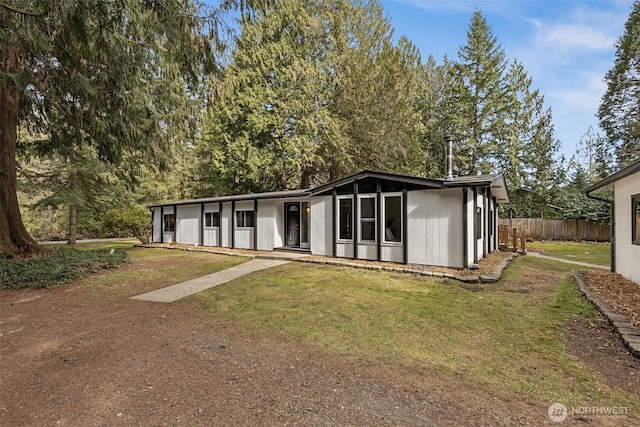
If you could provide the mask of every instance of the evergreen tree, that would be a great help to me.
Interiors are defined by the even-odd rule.
[[[531,88],[531,80],[520,61],[514,60],[508,63],[505,54],[481,13],[475,11],[467,35],[467,44],[459,50],[460,61],[452,67],[452,96],[450,100],[454,107],[451,113],[451,126],[456,137],[456,169],[459,174],[504,173],[510,192],[512,204],[510,208],[520,216],[536,216],[550,212],[549,203],[550,191],[558,180],[555,156],[559,148],[559,141],[554,137],[551,110],[544,107],[544,98],[538,91]]]
[[[451,122],[454,115],[453,91],[451,75],[452,62],[446,56],[442,65],[437,65],[434,57],[430,56],[426,62],[419,67],[419,80],[421,84],[421,95],[419,99],[417,109],[421,115],[422,135],[421,145],[425,163],[423,170],[426,177],[443,177],[446,173],[446,162],[447,148],[444,140],[445,136],[453,134],[454,128]]]
[[[140,161],[125,153],[145,153],[157,161],[171,139],[175,122],[164,113],[171,111],[187,112],[184,101],[190,97],[164,91],[163,82],[183,78],[180,93],[193,96],[199,88],[199,77],[212,70],[211,40],[205,33],[205,26],[214,21],[198,16],[198,7],[190,2],[171,0],[156,3],[131,0],[115,2],[79,2],[71,0],[42,0],[15,5],[0,3],[0,145],[0,253],[11,255],[37,250],[37,246],[26,231],[22,222],[16,194],[16,149],[22,145],[17,139],[18,125],[25,126],[31,134],[45,135],[38,151],[65,159],[71,159],[75,153],[83,153],[83,147],[92,147],[100,161],[121,164],[129,158],[133,166]],[[216,33],[212,26],[210,34]]]
[[[504,75],[507,65],[504,52],[480,11],[475,11],[467,33],[467,44],[460,48],[458,54],[460,61],[453,66],[454,92],[453,101],[456,107],[453,118],[457,145],[455,165],[460,174],[490,173],[496,164],[497,143],[502,137],[502,119],[506,106],[507,90]]]
[[[416,47],[403,37],[396,46],[392,44],[390,26],[377,2],[309,0],[263,2],[241,14],[241,32],[235,44],[230,62],[217,86],[218,94],[207,114],[204,142],[198,146],[199,159],[198,174],[204,177],[197,185],[201,193],[264,191],[304,187],[334,179],[361,169],[390,170],[409,173],[419,169],[422,161],[419,144],[420,122],[415,107],[420,89],[416,70],[421,61]]]
[[[607,89],[603,96],[598,112],[601,127],[605,132],[611,146],[614,150],[620,167],[625,166],[640,158],[640,2],[636,0],[625,26],[625,32],[618,41],[616,47],[616,56],[613,68],[606,73],[605,78]]]

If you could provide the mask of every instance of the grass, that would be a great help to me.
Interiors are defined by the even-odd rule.
[[[109,301],[128,297],[175,284],[228,268],[247,261],[245,257],[221,255],[199,252],[189,252],[178,250],[134,248],[130,242],[127,252],[131,261],[129,265],[116,271],[92,276],[84,279],[84,289],[87,299]]]
[[[640,409],[639,399],[608,387],[603,379],[566,353],[561,341],[563,325],[574,315],[595,316],[593,309],[581,296],[569,279],[570,267],[554,262],[526,257],[517,261],[503,280],[496,284],[488,285],[480,292],[470,292],[454,281],[433,280],[390,273],[294,263],[269,270],[269,275],[254,274],[196,295],[206,322],[226,325],[244,336],[307,346],[313,351],[340,358],[356,365],[403,377],[403,381],[418,387],[438,387],[449,390],[454,384],[471,393],[487,393],[498,398],[540,402],[561,401],[569,405],[596,402],[600,405],[624,405]]]
[[[605,266],[610,266],[610,245],[606,243],[584,243],[560,241],[546,241],[544,242],[537,242],[527,243],[527,250],[544,254],[550,256]]]
[[[546,407],[555,400],[570,406],[586,405],[628,407],[630,415],[640,412],[640,398],[609,386],[603,377],[566,353],[562,340],[564,325],[576,315],[596,319],[592,306],[583,299],[569,279],[572,266],[534,257],[519,257],[506,271],[498,283],[481,285],[482,291],[472,292],[453,280],[312,264],[292,263],[252,274],[193,296],[180,304],[198,303],[203,321],[219,327],[225,327],[242,337],[302,347],[415,388],[446,391],[470,401],[481,395],[516,404]],[[106,271],[84,278],[76,289],[87,299],[110,302],[210,273],[244,262],[246,258],[192,252],[133,248],[132,244],[114,243],[117,247],[126,250],[131,263],[115,271]]]

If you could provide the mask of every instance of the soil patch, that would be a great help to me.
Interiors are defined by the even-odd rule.
[[[90,298],[87,280],[49,290],[0,291],[0,426],[118,426],[141,425],[167,426],[254,425],[374,425],[432,426],[548,425],[547,406],[520,400],[517,395],[507,401],[474,391],[464,377],[452,378],[446,389],[431,386],[428,379],[436,374],[427,370],[398,374],[402,367],[390,366],[388,370],[357,366],[310,351],[302,346],[242,338],[222,325],[203,324],[198,315],[198,300],[192,297],[173,304],[161,304],[118,298]],[[585,319],[576,319],[567,329],[566,345],[572,353],[607,377],[612,386],[637,392],[638,366],[607,327],[592,329]],[[148,269],[154,266],[155,261],[128,265],[126,269]],[[421,387],[409,386],[405,376],[420,376]],[[562,425],[584,425],[579,421],[568,420]]]

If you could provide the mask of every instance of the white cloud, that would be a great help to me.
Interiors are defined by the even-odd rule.
[[[535,41],[539,49],[545,49],[550,48],[559,53],[563,53],[569,50],[594,51],[610,50],[615,44],[617,37],[607,33],[605,28],[594,26],[584,22],[551,22],[539,20],[531,20],[536,32]]]
[[[555,91],[546,92],[548,97],[558,101],[568,108],[594,112],[597,111],[602,96],[606,89],[606,85],[603,80],[603,76],[600,72],[591,70],[582,70],[576,72],[571,86]]]

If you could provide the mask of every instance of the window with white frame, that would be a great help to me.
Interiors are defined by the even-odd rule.
[[[239,211],[236,211],[236,227],[247,227],[251,228],[254,227],[254,211],[250,210],[243,210]]]
[[[219,227],[220,225],[220,213],[218,212],[205,212],[205,227]]]
[[[632,196],[632,244],[636,245],[640,245],[640,194]]]
[[[384,229],[384,237],[383,241],[389,243],[397,243],[402,241],[402,199],[401,195],[383,195]]]
[[[359,198],[360,204],[360,241],[367,242],[376,242],[376,196],[362,196]]]
[[[350,197],[346,198],[340,198],[339,201],[339,240],[351,240],[353,237],[352,226],[353,228],[353,199]]]

